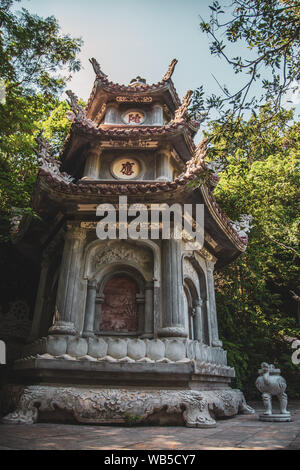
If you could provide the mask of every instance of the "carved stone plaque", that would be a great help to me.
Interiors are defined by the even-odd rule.
[[[134,281],[127,277],[123,276],[115,276],[108,281],[104,289],[104,301],[102,308],[100,327],[100,331],[113,331],[118,332],[137,331],[138,327],[137,310],[136,295],[137,291],[137,287]]]
[[[125,124],[130,125],[139,125],[143,124],[146,118],[146,116],[144,112],[140,110],[137,110],[133,109],[135,110],[130,110],[125,112],[122,116],[122,119]]]
[[[113,174],[116,178],[121,179],[131,179],[135,178],[139,175],[140,171],[140,166],[139,162],[135,159],[134,159],[130,157],[126,158],[120,158],[114,161],[111,168]]]

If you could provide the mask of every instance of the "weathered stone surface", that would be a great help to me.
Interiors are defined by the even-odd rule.
[[[71,356],[75,356],[80,357],[86,355],[88,351],[88,346],[87,342],[84,338],[74,337],[69,340],[67,349],[67,353]]]
[[[146,355],[146,346],[145,341],[143,341],[139,339],[128,340],[128,356],[134,360],[138,360],[144,358]]]
[[[59,356],[65,354],[67,351],[67,339],[69,339],[65,336],[61,336],[57,335],[58,336],[48,336],[47,341],[47,353],[54,356]]]
[[[262,363],[261,368],[258,372],[260,374],[256,381],[256,388],[262,393],[262,397],[265,408],[265,412],[259,418],[263,421],[290,421],[290,414],[287,410],[287,406],[288,400],[287,395],[285,392],[287,385],[285,379],[280,374],[280,369],[275,369],[273,364]],[[281,412],[274,415],[272,412],[272,396],[277,396]]]
[[[182,417],[186,426],[191,427],[213,427],[217,424],[210,414],[209,409],[213,411],[214,417],[233,416],[240,411],[245,412],[245,401],[242,393],[236,390],[212,392],[204,392],[185,390],[137,390],[94,388],[86,388],[66,386],[35,385],[24,388],[16,410],[2,419],[2,423],[25,424],[32,424],[38,422],[40,415],[45,411],[50,418],[58,413],[68,413],[80,423],[117,423],[122,424],[147,422],[149,418],[155,416],[157,423],[161,417],[166,421],[174,422],[174,417]]]
[[[160,340],[148,340],[147,343],[147,355],[150,359],[154,360],[158,360],[162,359],[165,355],[165,344]]]
[[[254,414],[255,412],[251,407],[247,405],[243,393],[239,390],[229,389],[227,390],[223,390],[207,391],[203,392],[204,395],[209,405],[209,408],[213,415],[218,418],[221,418],[233,416],[239,413],[246,414]]]
[[[59,357],[67,353],[71,357],[78,358],[87,354],[100,360],[104,359],[108,356],[117,361],[123,360],[124,358],[129,357],[136,361],[159,361],[164,360],[171,362],[194,361],[205,362],[208,364],[221,365],[226,368],[227,361],[226,356],[226,352],[221,348],[204,345],[195,340],[189,340],[182,338],[162,338],[157,340],[141,338],[132,338],[100,337],[84,338],[65,335],[53,335],[28,345],[24,353],[24,358],[47,353],[54,357]]]
[[[117,338],[116,339],[110,338],[108,342],[108,350],[107,354],[112,357],[116,359],[120,359],[126,357],[127,355],[127,342],[128,341]]]
[[[88,354],[93,357],[98,358],[105,357],[107,353],[108,348],[108,344],[107,343],[104,339],[100,338],[90,338],[88,342]]]
[[[181,341],[175,339],[173,340],[167,340],[166,343],[166,357],[172,361],[176,362],[181,360],[186,357],[186,344]]]

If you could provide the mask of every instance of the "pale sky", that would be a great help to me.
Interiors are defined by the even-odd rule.
[[[57,18],[63,33],[67,33],[74,37],[81,37],[84,42],[80,56],[82,63],[82,70],[74,75],[68,86],[78,97],[87,100],[91,90],[95,76],[88,58],[95,57],[110,80],[122,84],[128,84],[132,78],[140,75],[150,84],[160,81],[173,58],[177,58],[178,62],[172,79],[181,99],[188,89],[195,89],[202,84],[207,95],[212,93],[221,94],[213,74],[222,85],[227,85],[231,91],[237,91],[246,80],[234,74],[230,66],[225,61],[210,54],[208,38],[199,28],[200,16],[208,20],[210,13],[209,5],[212,0],[51,0],[23,0],[15,5],[17,9],[24,7],[30,11],[44,17],[53,15]],[[239,47],[238,54],[242,54],[243,50]]]
[[[95,56],[110,80],[127,85],[134,76],[140,75],[146,79],[148,84],[160,81],[173,58],[177,58],[178,62],[173,78],[177,90],[181,99],[188,89],[194,89],[203,84],[208,92],[213,91],[218,92],[218,86],[212,77],[212,73],[223,83],[232,76],[231,68],[219,59],[211,56],[209,52],[208,41],[205,34],[201,33],[199,26],[199,15],[209,18],[209,0],[54,0],[50,1],[40,0],[23,0],[17,4],[17,9],[24,7],[30,11],[44,17],[54,15],[58,20],[63,32],[75,37],[82,37],[84,44],[80,55],[83,67],[81,71],[75,74],[69,86],[80,98],[87,99],[94,80],[94,73],[88,59]]]

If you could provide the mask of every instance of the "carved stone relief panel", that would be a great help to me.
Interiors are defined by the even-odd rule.
[[[138,312],[136,300],[137,288],[135,281],[125,276],[117,275],[108,280],[104,288],[104,301],[102,308],[100,327],[100,331],[129,332],[137,331],[138,327]]]
[[[92,260],[92,270],[94,274],[100,271],[102,267],[115,263],[127,263],[136,266],[137,269],[143,273],[144,277],[148,280],[152,280],[153,276],[153,256],[150,250],[137,244],[133,244],[126,242],[112,241],[100,245],[96,252],[91,252]]]

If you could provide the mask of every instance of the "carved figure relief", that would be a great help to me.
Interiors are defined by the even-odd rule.
[[[130,278],[123,276],[115,276],[107,281],[104,290],[104,302],[102,309],[100,327],[100,331],[112,331],[116,332],[121,331],[137,331],[138,327],[138,315],[136,299],[137,287],[136,283]]]

